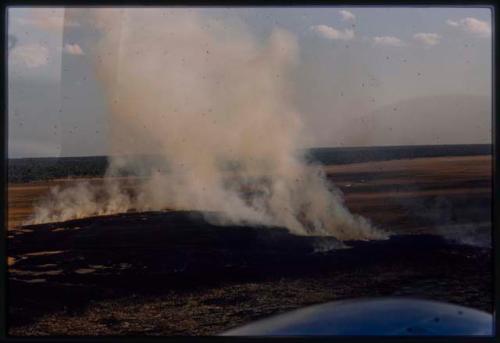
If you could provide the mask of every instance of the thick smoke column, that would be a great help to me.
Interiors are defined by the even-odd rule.
[[[299,152],[314,140],[306,136],[300,116],[291,105],[289,72],[298,62],[298,47],[293,35],[283,30],[275,29],[265,42],[257,41],[238,20],[220,21],[206,17],[193,10],[172,9],[168,10],[148,9],[114,10],[91,10],[93,24],[99,27],[102,36],[95,52],[97,72],[106,88],[111,114],[111,159],[103,190],[83,185],[61,191],[56,190],[38,206],[33,222],[58,221],[98,214],[115,213],[131,210],[193,209],[220,213],[207,218],[220,224],[239,223],[285,227],[297,234],[317,234],[332,235],[340,239],[364,239],[383,238],[384,234],[376,230],[363,218],[351,215],[343,204],[340,192],[327,181],[320,167],[306,164]],[[117,176],[125,173],[139,175],[134,184],[126,188]],[[155,156],[146,161],[137,157],[145,154]]]

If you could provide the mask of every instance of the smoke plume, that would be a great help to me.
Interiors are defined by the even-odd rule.
[[[106,174],[104,188],[83,184],[67,189],[55,189],[37,207],[32,223],[48,222],[135,210],[192,209],[219,213],[206,218],[219,224],[240,224],[287,227],[292,233],[332,235],[340,239],[373,239],[386,237],[384,233],[373,228],[366,219],[351,214],[344,205],[340,191],[329,182],[320,166],[305,163],[300,151],[315,140],[307,135],[299,113],[292,107],[290,72],[298,63],[299,53],[295,37],[283,29],[275,29],[264,42],[254,38],[244,24],[235,19],[216,20],[193,10],[131,9],[127,10],[93,9],[87,12],[87,20],[100,30],[100,38],[92,53],[100,80],[105,86],[111,115],[110,164]],[[120,176],[134,174],[135,178],[126,185]]]

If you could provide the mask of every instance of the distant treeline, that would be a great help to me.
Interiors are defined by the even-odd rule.
[[[423,157],[455,156],[488,155],[492,153],[492,144],[479,144],[475,145],[447,145],[413,146],[365,147],[330,148],[314,148],[307,151],[307,162],[318,162],[324,164],[344,164],[373,161],[378,161],[396,159],[407,159]],[[100,177],[104,175],[108,165],[108,158],[104,156],[92,156],[90,157],[31,158],[9,159],[8,164],[8,182],[25,182],[57,178],[74,177]],[[148,161],[153,157],[149,156],[143,159]]]
[[[460,156],[488,155],[492,154],[492,144],[474,144],[472,145],[432,145],[398,146],[359,147],[333,148],[314,148],[309,150],[308,161],[315,161],[324,164],[344,164],[365,162],[372,161],[380,161],[396,159],[407,159],[427,157]]]
[[[87,177],[96,177],[103,176],[108,166],[108,158],[104,156],[93,156],[89,157],[31,158],[9,159],[8,164],[8,182],[25,182],[58,178],[86,176]]]

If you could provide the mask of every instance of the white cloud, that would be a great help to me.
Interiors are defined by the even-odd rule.
[[[441,37],[441,36],[435,33],[418,33],[413,36],[415,40],[427,46],[433,46],[439,44]]]
[[[357,18],[355,16],[352,12],[345,10],[340,10],[339,12],[342,17],[342,20],[347,21],[353,21]]]
[[[65,20],[64,11],[65,10],[57,9],[39,8],[41,9],[31,9],[29,17],[21,17],[17,18],[17,22],[22,25],[28,26],[32,26],[39,29],[48,30],[61,30],[65,27],[77,27],[81,25],[75,21]]]
[[[396,37],[392,36],[377,36],[373,38],[373,40],[374,44],[380,46],[387,46],[400,47],[405,45],[405,43],[400,39]]]
[[[64,52],[73,55],[82,55],[84,54],[82,49],[81,48],[78,44],[66,44],[63,49]]]
[[[310,29],[325,38],[335,40],[350,40],[354,38],[354,31],[350,29],[340,30],[338,30],[332,27],[325,25],[314,25],[316,26],[311,26]]]
[[[13,64],[20,64],[29,68],[36,68],[48,64],[49,52],[48,48],[39,44],[28,44],[24,45],[20,45],[15,47],[9,51],[9,60],[11,60]]]
[[[460,23],[464,30],[482,37],[486,37],[490,36],[491,32],[491,28],[488,22],[479,20],[475,18],[471,17],[468,17],[461,20],[460,19]]]
[[[468,17],[455,21],[450,19],[445,22],[452,27],[459,27],[466,32],[474,34],[481,37],[489,37],[491,33],[491,27],[489,23],[472,17]]]

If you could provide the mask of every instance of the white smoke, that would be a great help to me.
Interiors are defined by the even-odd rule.
[[[177,9],[173,10],[143,9],[117,10],[95,9],[89,11],[94,24],[101,29],[102,37],[94,52],[98,74],[106,88],[111,113],[111,159],[104,187],[97,188],[82,184],[74,188],[53,191],[36,209],[32,223],[67,220],[97,214],[108,214],[132,210],[194,209],[219,213],[217,217],[207,217],[219,224],[239,223],[287,227],[292,233],[332,235],[340,239],[366,239],[383,238],[386,234],[374,229],[365,218],[351,215],[343,204],[341,194],[326,178],[320,167],[307,164],[298,152],[315,140],[306,135],[300,116],[291,105],[291,84],[288,76],[298,61],[299,53],[295,37],[283,29],[275,29],[264,43],[253,37],[241,22],[234,20],[217,21],[192,10]],[[114,176],[127,172],[146,177],[137,179],[133,185],[125,186]],[[136,157],[146,153],[158,156],[148,163]]]

